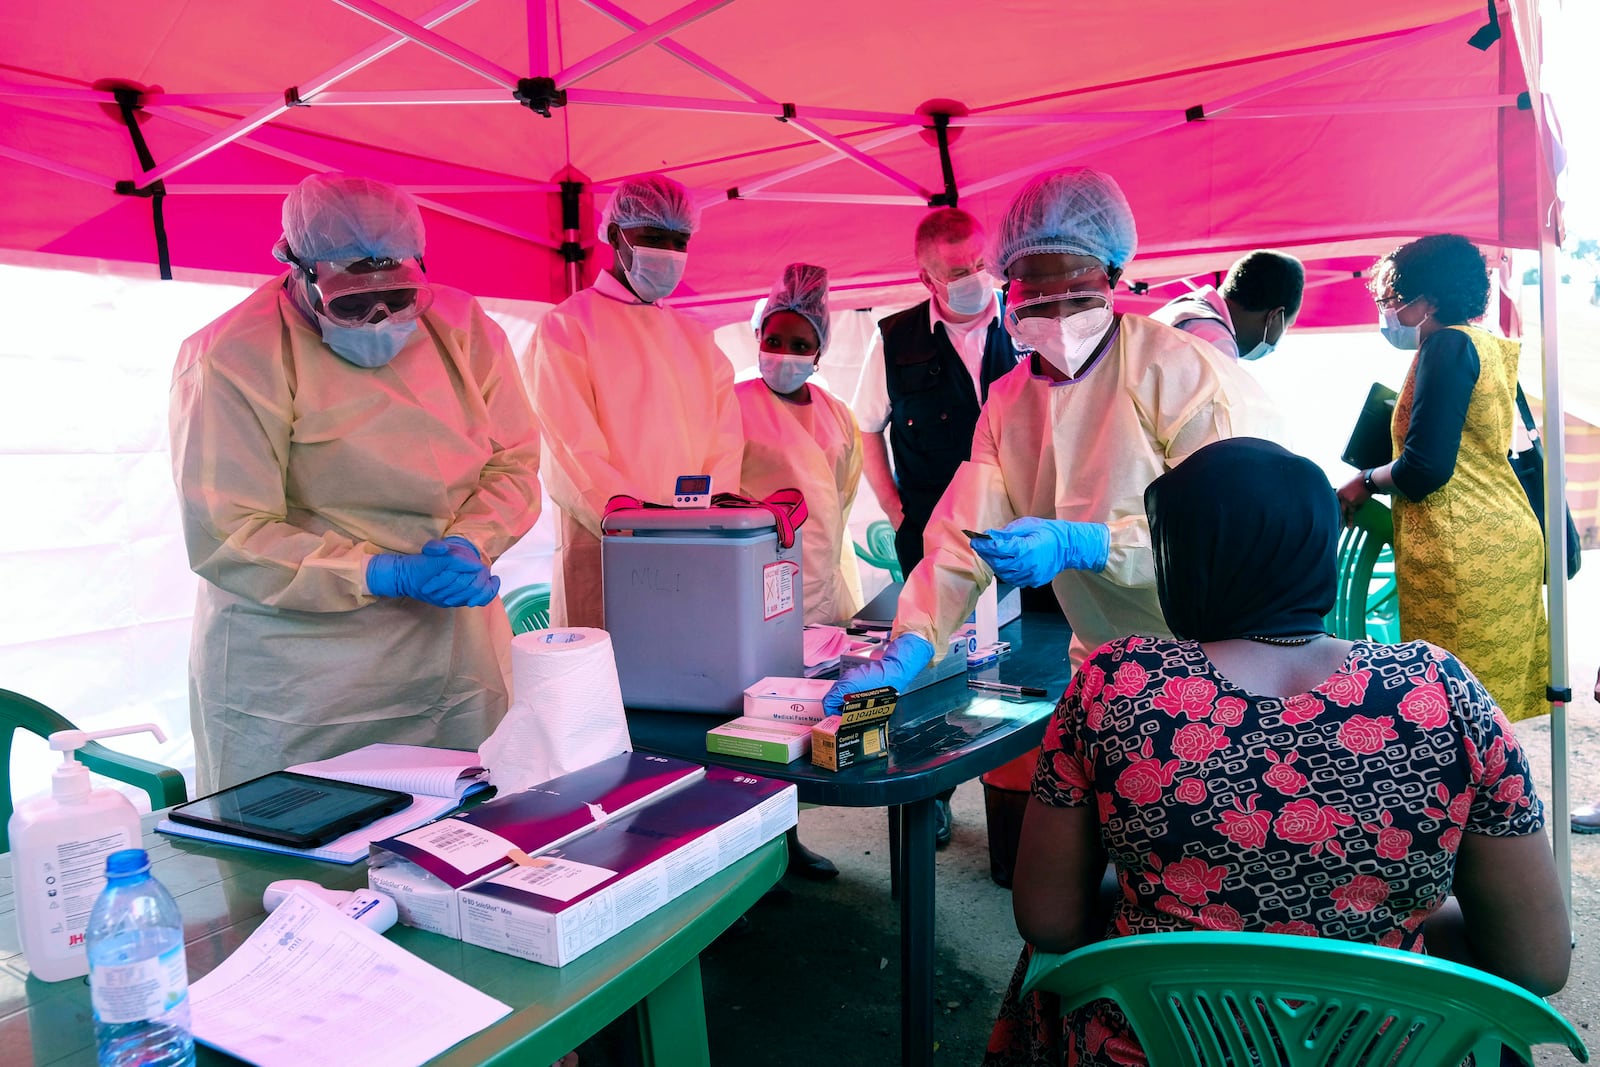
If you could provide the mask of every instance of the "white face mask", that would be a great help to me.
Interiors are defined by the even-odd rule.
[[[1008,311],[1006,325],[1008,332],[1019,347],[1035,352],[1068,377],[1075,375],[1094,351],[1113,323],[1113,311],[1109,297],[1100,292],[1083,292],[1036,298]],[[1086,309],[1065,317],[1052,316],[1019,318],[1017,312],[1030,304],[1057,302],[1068,299],[1092,298],[1104,301],[1103,306]]]
[[[994,280],[986,271],[980,270],[948,283],[944,286],[943,302],[952,313],[963,316],[975,315],[983,311],[994,299]]]
[[[759,353],[758,363],[761,376],[772,391],[781,395],[788,395],[796,391],[811,377],[815,370],[815,363],[811,357],[785,355],[764,350]]]
[[[1271,354],[1281,342],[1284,330],[1280,330],[1279,342],[1268,342],[1265,337],[1247,352],[1241,354],[1240,358],[1247,361],[1257,360]]]
[[[1380,333],[1395,348],[1404,351],[1411,351],[1420,348],[1420,324],[1409,326],[1402,324],[1399,320],[1399,308],[1381,308],[1379,318]]]
[[[386,319],[370,325],[352,327],[336,324],[319,312],[316,316],[324,342],[338,355],[351,364],[368,369],[384,366],[394,359],[420,325],[416,319],[398,322],[392,319]]]
[[[624,272],[630,285],[637,296],[646,303],[654,303],[670,295],[680,282],[686,267],[687,253],[674,250],[635,246],[619,233],[620,241],[631,250],[631,265],[624,267]]]

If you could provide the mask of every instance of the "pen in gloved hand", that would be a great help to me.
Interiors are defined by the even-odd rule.
[[[1005,693],[1011,695],[1024,696],[1043,697],[1048,695],[1048,691],[1044,688],[1006,683],[981,679],[972,679],[968,678],[968,688]]]
[[[979,532],[966,529],[960,531],[971,540],[992,540],[991,535],[985,532]]]

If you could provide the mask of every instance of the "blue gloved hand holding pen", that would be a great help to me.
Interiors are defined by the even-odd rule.
[[[1109,551],[1109,530],[1106,524],[1043,519],[1026,515],[971,541],[972,548],[992,569],[998,578],[1013,585],[1028,587],[1044,586],[1064,570],[1100,571],[1105,566]]]
[[[367,588],[376,597],[406,597],[441,607],[484,606],[492,601],[500,586],[500,580],[492,574],[471,542],[460,536],[427,541],[419,554],[385,553],[372,557],[367,566]]]
[[[907,633],[891,640],[877,661],[846,669],[824,697],[823,703],[825,715],[841,714],[845,701],[850,695],[883,686],[890,686],[901,692],[905,692],[905,686],[921,672],[933,658],[934,648],[929,642],[917,635]]]

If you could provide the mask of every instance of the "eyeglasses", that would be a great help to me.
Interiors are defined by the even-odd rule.
[[[1396,294],[1388,296],[1375,298],[1376,306],[1382,309],[1397,309],[1406,306],[1410,301]]]

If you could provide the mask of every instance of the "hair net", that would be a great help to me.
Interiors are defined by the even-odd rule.
[[[1037,253],[1062,253],[1095,257],[1109,269],[1124,267],[1133,256],[1137,245],[1136,223],[1124,194],[1111,176],[1090,168],[1074,168],[1037,175],[1025,184],[1007,209],[998,234],[995,259],[1002,274],[1020,257]]]
[[[598,230],[599,239],[606,242],[609,225],[614,222],[622,229],[650,226],[670,231],[691,234],[698,228],[698,213],[693,204],[688,191],[681,183],[662,175],[646,175],[627,179],[617,186],[607,201],[601,215]]]
[[[754,325],[759,336],[769,316],[781,311],[793,311],[806,319],[817,333],[819,354],[826,350],[829,338],[828,273],[823,267],[802,263],[794,263],[787,266],[762,306],[758,308]]]
[[[283,239],[273,253],[282,261],[290,262],[289,253],[302,262],[358,260],[368,258],[406,259],[423,256],[425,241],[420,209],[411,195],[389,183],[347,174],[315,174],[301,181],[286,197],[282,211]]]

